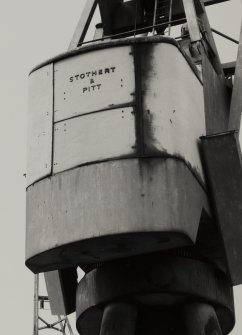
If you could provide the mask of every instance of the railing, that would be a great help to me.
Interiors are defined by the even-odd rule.
[[[176,24],[182,24],[186,22],[186,19],[182,18],[183,19],[179,19],[168,21],[164,23],[146,26],[141,28],[133,29],[127,31],[114,34],[101,37],[101,38],[89,40],[78,44],[78,47],[88,44],[96,42],[99,42],[107,40],[125,37],[127,37],[127,35],[136,37],[139,34],[147,33],[148,32],[153,31],[153,29],[160,28],[164,26]],[[183,36],[180,35],[176,37],[173,38],[175,39],[179,39]]]

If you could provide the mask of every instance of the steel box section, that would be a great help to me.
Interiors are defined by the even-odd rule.
[[[69,268],[63,270],[55,271],[51,271],[44,273],[46,287],[52,315],[67,315],[73,313],[75,310],[75,301],[77,282],[77,273],[76,268]]]
[[[31,74],[29,80],[29,95],[28,118],[27,153],[27,186],[51,173],[52,163],[52,148],[53,104],[53,64],[50,64]]]
[[[237,285],[242,283],[242,270],[241,266],[242,248],[241,242],[242,238],[242,166],[241,153],[238,136],[238,132],[229,132],[220,134],[213,135],[202,138],[202,145],[205,161],[205,165],[211,191],[215,212],[222,237],[230,276],[232,285]]]

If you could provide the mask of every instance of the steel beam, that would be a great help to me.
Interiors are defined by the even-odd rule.
[[[232,285],[237,285],[242,283],[242,269],[241,265],[242,251],[242,170],[242,165],[241,152],[237,132],[228,132],[215,135],[208,136],[202,138],[202,147],[204,156],[205,166],[207,172],[208,180],[218,224],[220,228],[226,254],[230,277]]]
[[[233,129],[239,130],[240,128],[241,117],[242,107],[242,93],[241,95],[242,89],[242,24],[241,26],[240,39],[239,43],[237,61],[235,71],[234,84],[232,96],[230,112],[229,125],[229,130],[235,130]]]
[[[197,16],[194,3],[194,0],[183,0],[183,3],[186,17],[189,31],[191,42],[193,43],[201,40],[200,32],[198,23]]]
[[[88,28],[90,24],[96,8],[97,4],[97,0],[87,0],[86,3],[79,21],[78,23],[75,31],[68,49],[69,51],[74,49],[77,48],[78,44],[84,41]]]
[[[203,0],[205,6],[213,5],[216,4],[221,3],[227,1],[231,1],[229,0]]]
[[[52,315],[67,315],[73,313],[75,310],[75,296],[77,284],[77,275],[76,268],[69,268],[67,269],[52,271],[44,273],[47,291],[51,309]]]

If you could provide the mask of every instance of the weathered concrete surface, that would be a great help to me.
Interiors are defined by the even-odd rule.
[[[127,256],[187,245],[195,242],[201,215],[203,209],[208,211],[206,194],[188,167],[181,161],[173,158],[155,158],[153,159],[132,159],[109,162],[82,167],[59,174],[30,187],[27,192],[27,218],[26,253],[27,265],[34,271],[47,271],[70,266],[74,264],[84,265]]]

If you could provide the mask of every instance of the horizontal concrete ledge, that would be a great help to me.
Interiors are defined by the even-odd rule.
[[[130,159],[96,164],[67,171],[41,181],[28,189],[27,197],[26,264],[33,272],[40,272],[58,269],[78,264],[82,266],[124,257],[189,245],[196,240],[202,209],[208,211],[207,198],[203,189],[188,167],[181,161],[170,158],[155,158],[153,159]]]
[[[103,236],[87,239],[57,247],[38,254],[26,260],[26,266],[35,273],[45,272],[60,269],[67,268],[73,266],[80,266],[85,271],[89,271],[89,269],[95,268],[104,262],[116,259],[124,258],[137,255],[155,252],[158,250],[164,250],[192,245],[193,243],[185,234],[172,232],[150,232],[126,233],[107,236]]]

